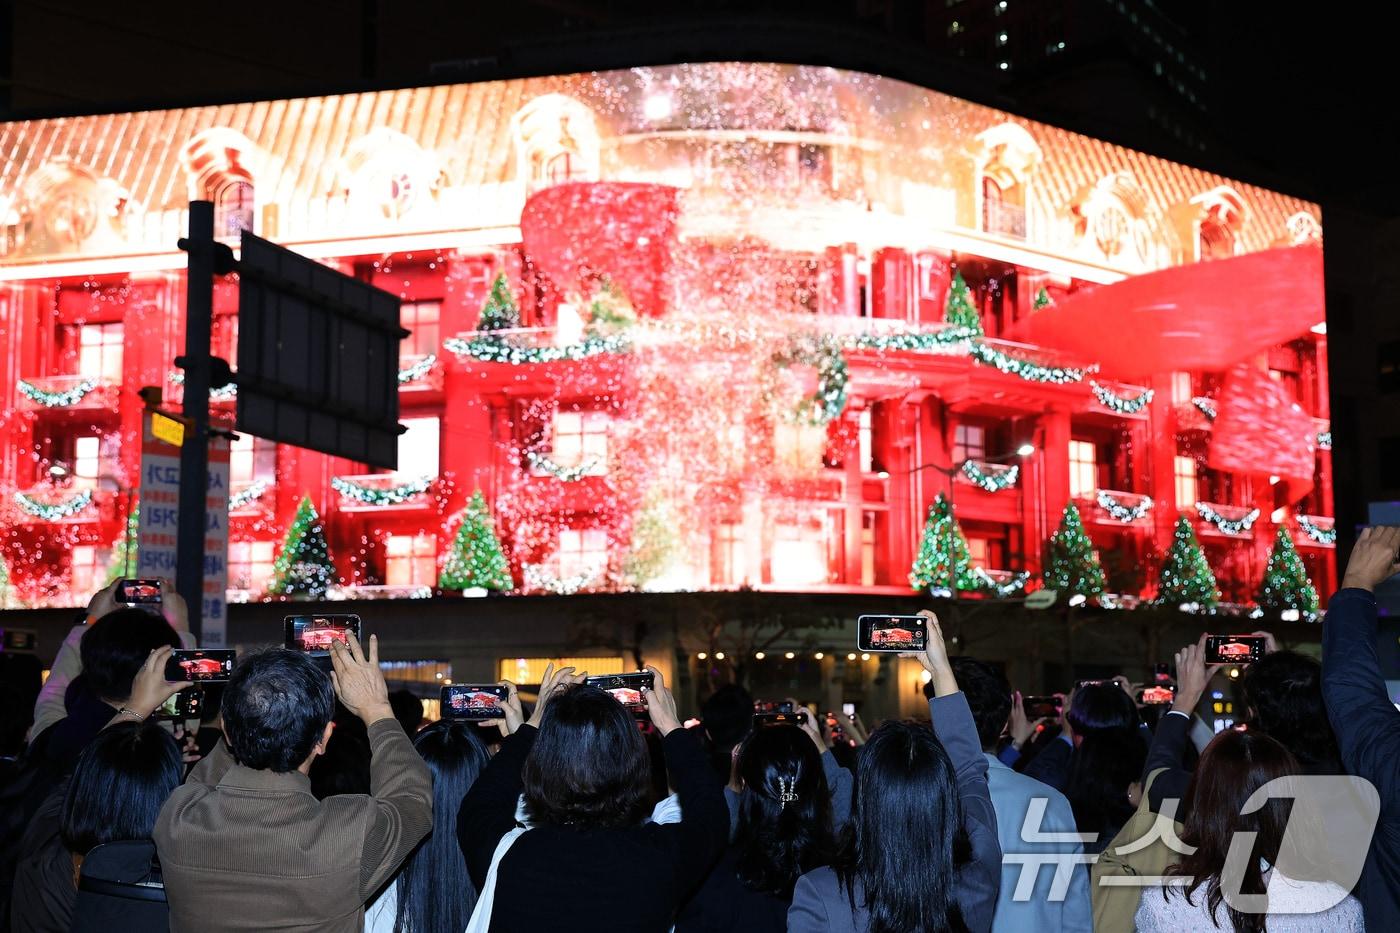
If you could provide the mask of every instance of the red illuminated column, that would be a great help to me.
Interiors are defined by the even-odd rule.
[[[1315,371],[1314,391],[1315,397],[1315,412],[1319,418],[1326,419],[1330,430],[1330,414],[1329,377],[1326,336],[1319,336],[1316,341],[1314,353]],[[1318,466],[1315,476],[1320,513],[1335,515],[1333,492],[1333,469],[1330,451],[1320,451],[1318,455]],[[1319,592],[1326,598],[1335,590],[1337,583],[1336,551],[1328,551],[1323,554],[1321,561],[1321,578],[1316,583]]]
[[[886,501],[890,504],[885,525],[886,535],[877,555],[877,578],[895,585],[902,584],[912,563],[918,525],[914,524],[917,505],[911,498],[913,479],[909,471],[914,468],[912,444],[919,412],[919,405],[890,402],[876,405],[872,414],[877,442],[875,453],[878,462],[888,474],[886,485]]]
[[[950,255],[941,252],[923,251],[914,255],[914,292],[916,303],[916,319],[922,323],[938,323],[944,320],[946,296],[951,283],[951,270]]]
[[[847,244],[837,247],[827,247],[822,262],[823,306],[824,313],[848,316],[857,316],[861,315],[860,296],[860,279],[858,267],[858,256],[855,244]]]
[[[1070,500],[1070,488],[1068,459],[1071,425],[1069,412],[1062,410],[1051,410],[1041,417],[1042,435],[1044,439],[1044,449],[1039,456],[1041,469],[1045,511],[1048,525],[1052,528],[1058,521],[1058,517]]]
[[[1149,419],[1141,432],[1135,432],[1135,438],[1140,437],[1149,471],[1147,493],[1155,503],[1152,511],[1153,531],[1152,538],[1158,553],[1165,554],[1170,547],[1177,518],[1181,512],[1194,510],[1194,503],[1177,503],[1176,498],[1175,460],[1178,450],[1176,435],[1177,429],[1170,374],[1162,374],[1153,378],[1149,384],[1155,395],[1149,407]]]
[[[877,318],[910,319],[912,310],[911,287],[913,279],[913,264],[907,252],[897,248],[882,248],[874,252],[871,265],[872,295],[872,316]]]

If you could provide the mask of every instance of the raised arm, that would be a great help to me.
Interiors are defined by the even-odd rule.
[[[1161,770],[1152,786],[1149,796],[1151,810],[1160,812],[1163,799],[1183,799],[1191,775],[1184,765],[1184,757],[1192,724],[1192,717],[1210,681],[1222,665],[1206,663],[1205,648],[1206,635],[1202,634],[1195,645],[1188,645],[1177,651],[1174,660],[1177,677],[1177,692],[1171,708],[1161,719],[1152,738],[1141,779],[1145,786],[1148,774]],[[1177,818],[1182,817],[1178,807]]]

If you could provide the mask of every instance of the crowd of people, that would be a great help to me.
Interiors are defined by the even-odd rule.
[[[0,890],[3,925],[14,931],[313,930],[385,933],[497,933],[561,929],[648,933],[931,933],[937,931],[1400,930],[1400,716],[1388,693],[1377,654],[1376,585],[1400,570],[1400,528],[1370,528],[1361,535],[1324,621],[1322,662],[1267,641],[1240,679],[1243,721],[1215,732],[1196,715],[1217,669],[1200,641],[1176,652],[1172,703],[1147,709],[1124,678],[1076,683],[1053,716],[1036,716],[993,664],[949,654],[936,616],[925,614],[928,720],[843,724],[840,745],[816,710],[768,725],[743,687],[725,686],[705,700],[698,724],[685,725],[661,671],[654,669],[640,716],[570,667],[547,669],[530,705],[508,681],[497,720],[424,722],[422,702],[387,689],[375,636],[330,644],[328,663],[282,647],[246,653],[198,714],[177,725],[152,716],[189,684],[166,681],[166,660],[190,639],[178,595],[168,594],[158,613],[115,605],[109,590],[98,594],[42,681],[32,656],[0,656]]]

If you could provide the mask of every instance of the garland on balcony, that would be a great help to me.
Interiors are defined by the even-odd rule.
[[[63,502],[51,503],[40,501],[22,492],[15,492],[15,500],[21,510],[30,515],[45,521],[57,521],[71,517],[88,508],[92,503],[92,493],[88,490],[83,490]]]
[[[24,380],[18,380],[17,387],[20,393],[32,401],[45,408],[64,408],[73,406],[98,387],[98,382],[88,377],[76,385],[62,392],[51,392]]]
[[[802,399],[792,413],[797,420],[816,426],[822,426],[837,418],[844,409],[847,399],[848,368],[838,340],[831,336],[797,335],[792,338],[787,349],[775,353],[770,360],[773,366],[782,370],[793,365],[809,365],[817,370],[817,385],[815,393]]]
[[[1090,384],[1092,391],[1099,403],[1117,414],[1135,414],[1152,402],[1155,392],[1150,388],[1133,398],[1123,398],[1115,394],[1108,388],[1091,379]]]
[[[373,488],[341,477],[332,477],[331,485],[334,490],[346,497],[370,506],[387,506],[401,504],[426,491],[432,483],[432,477],[423,476],[386,489]]]
[[[1013,465],[1005,471],[989,473],[985,471],[973,460],[965,460],[960,470],[973,484],[990,493],[998,492],[1013,487],[1016,483],[1019,476],[1019,465]]]
[[[558,347],[538,347],[515,345],[496,338],[479,337],[468,339],[453,337],[445,340],[443,346],[454,354],[487,362],[496,362],[517,365],[558,362],[564,360],[576,361],[603,354],[628,352],[632,346],[626,335],[589,336],[579,343]]]
[[[233,381],[223,385],[210,388],[210,397],[214,399],[225,399],[237,397],[237,385]],[[183,386],[185,379],[184,373],[178,371],[169,373],[169,380],[173,385]]]
[[[584,573],[561,579],[551,574],[540,565],[526,564],[523,568],[524,581],[527,589],[544,591],[556,595],[573,595],[592,583],[597,573]]]
[[[1218,412],[1215,406],[1214,400],[1204,397],[1192,397],[1191,402],[1207,419],[1213,421],[1217,417]]]
[[[966,344],[976,336],[975,331],[965,327],[949,326],[940,330],[931,332],[882,335],[858,335],[848,339],[847,344],[851,349],[873,349],[879,351],[947,351],[957,349],[959,344]]]
[[[1335,527],[1328,529],[1323,528],[1310,520],[1305,516],[1299,515],[1297,519],[1301,529],[1311,540],[1324,545],[1335,545],[1337,538],[1337,531]]]
[[[1229,535],[1237,535],[1249,531],[1260,516],[1260,510],[1255,508],[1240,519],[1229,519],[1222,515],[1206,503],[1197,502],[1196,507],[1197,511],[1201,518],[1217,527],[1223,533]]]
[[[1098,490],[1096,500],[1098,505],[1108,513],[1110,517],[1117,521],[1127,524],[1143,518],[1152,508],[1154,504],[1151,498],[1145,497],[1134,506],[1125,506],[1117,498],[1107,491]]]
[[[231,494],[229,498],[229,509],[234,510],[242,508],[262,498],[269,487],[267,480],[257,480],[244,489]]]
[[[1089,373],[1097,371],[1097,365],[1081,368],[1049,366],[1017,357],[975,340],[970,343],[968,354],[974,362],[994,367],[1001,372],[1011,374],[1032,382],[1063,384],[1083,381]]]
[[[1332,432],[1328,429],[1318,432],[1316,439],[1316,445],[1318,449],[1329,451],[1332,449]]]
[[[399,370],[397,374],[397,381],[399,385],[405,385],[417,381],[427,375],[437,362],[437,354],[429,354],[421,360],[404,369]]]
[[[976,363],[995,367],[1002,372],[1018,376],[1028,381],[1061,384],[1083,381],[1087,374],[1097,371],[1097,366],[1081,368],[1047,366],[1021,358],[994,348],[981,341],[976,330],[954,324],[937,331],[922,333],[882,335],[861,335],[850,338],[845,342],[853,349],[863,349],[952,353],[965,353]]]
[[[525,451],[525,457],[531,466],[564,482],[576,482],[588,475],[598,465],[596,460],[571,467],[566,467],[558,464],[548,457],[533,451]]]
[[[999,598],[1006,598],[1024,590],[1029,578],[1029,574],[1025,572],[1016,573],[1011,580],[1004,584],[998,583],[984,568],[975,568],[972,572],[979,584],[979,589]]]

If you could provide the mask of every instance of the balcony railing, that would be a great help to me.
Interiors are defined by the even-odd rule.
[[[74,410],[91,411],[108,410],[115,414],[118,386],[100,378],[77,375],[59,375],[21,379],[17,382],[16,389],[24,409],[32,411],[55,412]]]
[[[443,387],[443,365],[437,353],[404,355],[399,358],[398,383],[401,391],[440,391]]]
[[[1013,204],[988,202],[983,204],[983,221],[984,231],[988,233],[1024,239],[1026,235],[1026,209],[1022,206]]]
[[[1146,528],[1152,525],[1153,500],[1145,495],[1117,490],[1099,489],[1092,498],[1084,498],[1085,510],[1091,521],[1101,525]]]
[[[1313,515],[1298,514],[1296,518],[1297,526],[1293,536],[1296,546],[1314,548],[1335,548],[1337,535],[1334,517]]]
[[[331,486],[339,495],[339,509],[343,512],[357,512],[414,509],[425,508],[432,504],[432,497],[429,493],[434,481],[433,477],[425,476],[413,477],[395,473],[334,476],[331,480]]]
[[[1206,502],[1197,502],[1195,508],[1197,515],[1196,525],[1198,533],[1204,536],[1242,540],[1251,540],[1254,536],[1253,527],[1262,513],[1256,508],[1237,506]]]

